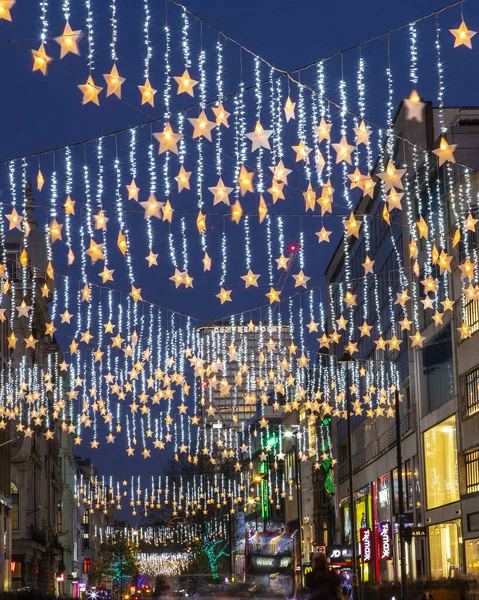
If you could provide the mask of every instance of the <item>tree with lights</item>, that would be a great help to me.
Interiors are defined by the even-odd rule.
[[[111,577],[113,583],[120,591],[121,596],[124,588],[124,582],[130,580],[138,574],[138,564],[136,556],[137,550],[136,545],[122,537],[114,539],[110,538],[102,542],[100,546],[98,558],[93,568],[92,576],[92,580],[100,584],[105,577]]]

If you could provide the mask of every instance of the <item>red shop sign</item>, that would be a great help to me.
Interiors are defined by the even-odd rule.
[[[378,536],[379,560],[392,560],[392,524],[387,521],[378,523]]]
[[[360,528],[360,536],[361,550],[362,558],[364,563],[368,563],[372,562],[372,532],[371,528]]]

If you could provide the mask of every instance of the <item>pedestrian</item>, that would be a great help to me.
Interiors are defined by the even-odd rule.
[[[305,582],[310,591],[310,596],[311,600],[342,600],[341,584],[341,580],[338,574],[329,568],[326,556],[321,553],[315,560],[313,570],[307,574]]]
[[[435,600],[433,595],[430,593],[431,592],[425,591],[416,599],[419,600]]]

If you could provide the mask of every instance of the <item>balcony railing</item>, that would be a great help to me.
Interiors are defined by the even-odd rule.
[[[392,424],[387,431],[375,440],[353,455],[353,473],[357,472],[386,452],[396,444],[396,426],[393,419]],[[411,409],[401,417],[400,422],[401,437],[403,438],[413,431],[413,419]],[[340,482],[344,481],[348,475],[348,463],[346,462],[339,466],[338,474],[338,478]]]

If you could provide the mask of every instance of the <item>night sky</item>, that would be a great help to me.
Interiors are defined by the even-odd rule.
[[[18,0],[12,10],[13,24],[0,20],[0,104],[1,108],[0,161],[70,144],[136,125],[163,116],[161,98],[164,82],[162,55],[164,45],[165,1],[150,0],[151,19],[150,36],[153,53],[150,66],[152,86],[158,88],[157,107],[140,107],[138,85],[143,84],[144,47],[142,2],[118,1],[118,66],[121,75],[128,79],[123,89],[124,103],[101,95],[101,106],[81,106],[81,92],[75,87],[89,75],[86,63],[87,45],[85,38],[80,45],[82,57],[69,56],[59,61],[57,44],[49,40],[46,51],[56,58],[47,78],[31,71],[31,56],[28,50],[39,47],[39,0]],[[446,0],[403,0],[394,4],[378,0],[331,0],[319,1],[267,0],[255,1],[185,0],[184,4],[192,11],[277,67],[292,70],[353,46],[448,4]],[[217,280],[200,280],[202,272],[193,273],[199,282],[197,295],[177,294],[168,278],[172,272],[151,275],[145,271],[141,274],[145,296],[206,321],[253,307],[264,301],[264,289],[247,296],[238,283],[234,306],[220,307],[213,296],[218,290]],[[445,105],[479,105],[479,35],[473,39],[473,51],[461,47],[452,54],[453,38],[447,30],[460,26],[461,14],[458,6],[440,15],[445,78]],[[367,62],[366,115],[371,121],[385,125],[387,90],[385,74],[387,39],[383,38],[362,49]],[[425,99],[437,102],[434,42],[434,18],[418,26],[418,91]],[[111,36],[109,25],[109,1],[92,0],[95,32],[94,78],[97,85],[106,86],[101,74],[110,72],[112,62],[108,47]],[[394,110],[412,88],[408,80],[409,40],[405,30],[390,38],[391,62],[394,68]],[[124,474],[124,444],[118,446],[104,445],[95,453],[82,446],[78,452],[92,457],[103,473]],[[320,284],[326,266],[340,237],[338,227],[333,226],[332,245],[319,251],[315,245],[308,273]],[[183,70],[177,7],[168,2],[172,39],[172,73],[180,75]],[[231,45],[225,53],[225,92],[232,92],[238,86],[239,51]],[[217,35],[205,26],[201,35],[199,24],[192,21],[191,47],[192,57],[197,56],[200,37],[208,56],[214,52]],[[358,52],[356,48],[344,56],[344,79],[348,81],[351,107],[357,109],[355,95]],[[49,0],[49,36],[61,35],[64,23],[60,0]],[[128,474],[158,472],[161,466],[156,457],[148,461],[138,458],[128,464]],[[85,3],[80,0],[71,0],[71,24],[74,29],[85,29]],[[464,17],[469,29],[479,30],[479,2],[464,2]],[[214,185],[217,177],[207,154],[205,185]],[[337,82],[342,71],[339,57],[330,61],[332,81]],[[245,84],[252,83],[251,59],[244,53]],[[316,83],[314,69],[301,73],[301,81],[314,87]],[[214,74],[207,63],[209,99],[214,99]],[[262,253],[263,240],[253,234],[252,255]],[[285,226],[286,242],[297,241],[296,221],[289,231]],[[173,108],[185,108],[193,105],[186,98],[174,99]],[[9,193],[4,178],[0,183],[0,198],[4,203]],[[313,235],[319,228],[316,223],[304,227],[305,235]],[[327,92],[335,100],[340,101],[335,83]],[[254,127],[255,115],[248,115],[248,132]],[[245,271],[243,264],[233,267],[242,275]],[[263,68],[262,79],[266,79],[270,72]],[[239,228],[234,235],[240,240],[242,232]],[[158,251],[167,251],[159,240]]]

